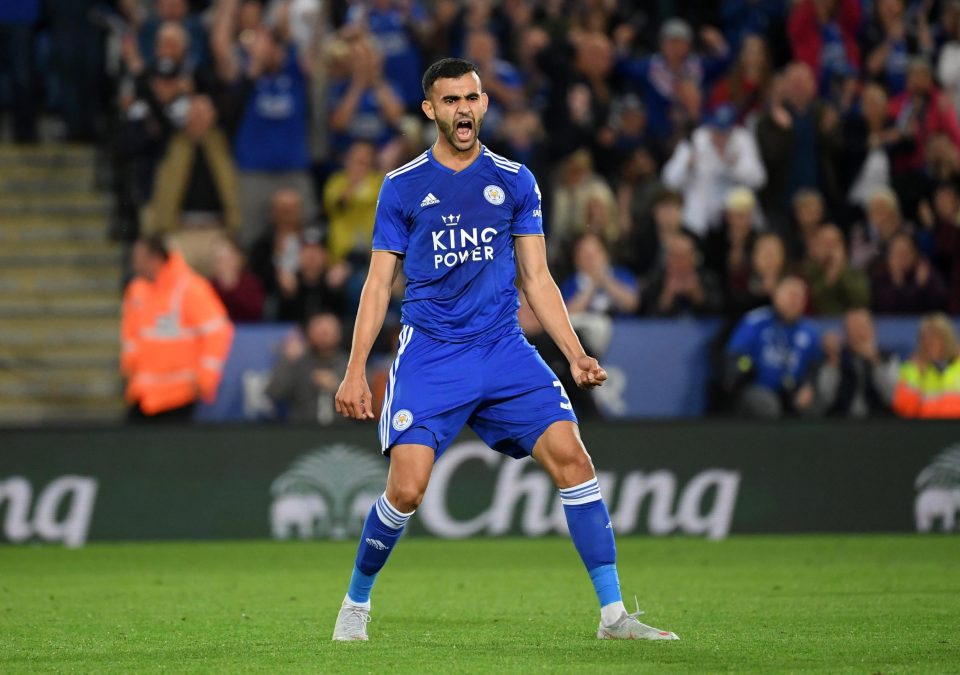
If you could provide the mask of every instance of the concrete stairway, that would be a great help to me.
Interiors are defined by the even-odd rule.
[[[121,255],[119,246],[107,240],[109,198],[94,191],[94,154],[91,148],[56,144],[31,147],[0,146],[0,425],[117,420],[122,412],[121,384],[117,369],[119,349],[120,267]]]

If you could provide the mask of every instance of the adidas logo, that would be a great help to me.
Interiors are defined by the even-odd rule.
[[[370,538],[366,538],[365,543],[374,548],[381,551],[389,549],[389,547],[379,540]]]
[[[440,200],[431,193],[427,193],[429,194],[421,201],[420,206],[421,208],[439,204]]]

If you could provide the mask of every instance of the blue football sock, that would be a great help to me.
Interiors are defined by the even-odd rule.
[[[602,607],[622,600],[616,565],[616,549],[611,520],[601,496],[597,479],[593,479],[572,487],[560,489],[561,500],[572,540],[589,574]]]
[[[404,514],[394,508],[383,493],[377,500],[367,516],[361,536],[354,568],[347,594],[349,599],[355,603],[365,603],[369,601],[371,590],[377,575],[386,562],[412,513]]]

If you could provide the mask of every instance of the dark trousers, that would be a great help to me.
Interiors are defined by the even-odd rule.
[[[127,413],[127,422],[131,424],[191,424],[193,420],[193,416],[195,408],[195,403],[191,403],[186,405],[168,410],[152,415],[145,414],[137,404],[130,406]]]

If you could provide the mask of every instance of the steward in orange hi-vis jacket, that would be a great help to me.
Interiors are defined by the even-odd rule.
[[[133,266],[137,276],[127,287],[124,298],[121,323],[122,343],[121,371],[128,379],[126,399],[131,406],[131,419],[179,414],[181,419],[189,419],[194,404],[199,398],[210,403],[215,399],[225,361],[231,345],[234,330],[221,301],[207,280],[189,268],[178,252],[168,252],[161,238],[149,238],[136,242],[133,251]]]

